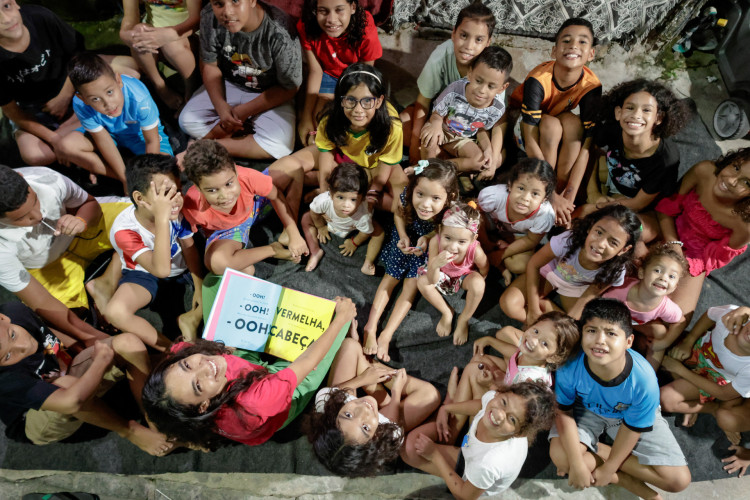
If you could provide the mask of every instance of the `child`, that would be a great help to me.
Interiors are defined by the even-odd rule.
[[[675,291],[680,280],[687,270],[687,263],[682,255],[666,245],[654,246],[645,258],[642,265],[638,270],[638,280],[631,280],[622,286],[610,289],[603,296],[622,301],[627,306],[631,313],[633,329],[642,334],[642,338],[636,338],[636,348],[657,370],[668,346],[663,341],[670,325],[682,321],[683,317],[682,310],[668,296]]]
[[[431,117],[422,129],[420,137],[422,158],[437,157],[442,151],[453,157],[459,171],[477,173],[477,178],[484,180],[492,179],[501,162],[503,131],[500,127],[494,128],[495,124],[505,116],[505,105],[501,98],[509,83],[509,76],[512,69],[512,58],[505,49],[490,46],[472,61],[467,76],[449,85],[435,101]]]
[[[591,135],[602,89],[600,81],[586,64],[594,59],[596,40],[591,23],[583,18],[570,18],[563,22],[555,37],[555,44],[552,50],[554,60],[543,63],[532,70],[524,82],[515,89],[511,97],[511,106],[516,109],[521,108],[520,137],[519,146],[524,149],[529,157],[546,160],[557,172],[558,188],[551,201],[556,210],[558,221],[566,225],[570,222],[573,204],[588,163],[589,151],[592,141]],[[580,106],[580,118],[570,111]]]
[[[278,8],[255,0],[234,0],[230,1],[213,1],[202,10],[200,27],[201,71],[204,86],[188,102],[179,117],[180,128],[193,138],[217,139],[235,157],[262,159],[280,158],[291,153],[294,145],[294,129],[295,119],[293,99],[302,81],[302,69],[300,48],[294,25],[288,15]]]
[[[735,335],[721,323],[721,319],[738,306],[710,307],[701,317],[681,342],[669,351],[669,356],[664,358],[662,366],[676,377],[675,381],[661,388],[661,401],[665,411],[685,413],[683,427],[690,427],[695,423],[698,413],[715,414],[725,401],[730,406],[739,406],[741,399],[750,397],[750,327],[744,325]],[[725,430],[731,443],[737,446],[740,442],[740,433],[730,430]]]
[[[100,203],[66,177],[46,167],[23,167],[15,170],[0,164],[0,278],[0,285],[15,295],[52,326],[87,345],[93,345],[94,340],[107,338],[105,334],[78,318],[70,309],[87,308],[89,304],[84,286],[85,270],[99,254],[112,248],[108,238],[108,230],[116,215],[128,205],[124,203]]]
[[[620,203],[638,213],[644,227],[639,245],[643,247],[635,256],[644,256],[646,250],[644,245],[658,236],[658,223],[652,207],[662,194],[672,195],[677,188],[678,170],[680,160],[679,151],[670,137],[679,131],[686,122],[689,111],[683,101],[677,99],[670,89],[657,82],[643,79],[638,79],[617,85],[603,97],[601,117],[593,141],[602,151],[587,186],[587,203],[576,209],[574,217],[584,216],[596,209],[609,204]]]
[[[404,144],[409,148],[410,164],[415,164],[421,157],[421,131],[430,112],[431,101],[441,93],[445,87],[467,75],[471,63],[490,43],[496,21],[492,11],[480,1],[473,1],[459,11],[450,39],[440,44],[433,50],[419,76],[417,82],[419,93],[414,104],[401,113],[401,119],[404,124]],[[499,99],[504,102],[504,98]]]
[[[293,362],[278,360],[268,362],[261,359],[261,353],[228,349],[223,344],[199,339],[195,344],[181,343],[174,345],[167,358],[152,370],[143,391],[143,403],[150,422],[169,437],[187,445],[209,451],[234,441],[249,445],[258,445],[268,440],[275,432],[289,423],[300,414],[317,390],[348,330],[345,326],[356,317],[356,308],[350,299],[337,297],[334,317],[326,331]]]
[[[310,210],[302,217],[302,227],[311,254],[305,270],[309,272],[315,269],[325,253],[318,243],[325,243],[331,239],[330,232],[345,240],[340,246],[342,255],[350,256],[369,238],[366,257],[360,272],[371,276],[375,274],[375,261],[382,245],[384,234],[382,228],[373,219],[367,203],[363,203],[366,195],[369,183],[366,171],[358,165],[351,163],[343,163],[334,168],[327,181],[330,190],[316,196],[310,205]],[[346,237],[356,229],[356,234],[347,239]]]
[[[213,274],[221,275],[227,267],[254,275],[254,264],[270,257],[299,261],[302,255],[309,252],[296,224],[296,213],[290,208],[283,191],[289,192],[297,184],[301,185],[301,177],[286,185],[274,186],[277,172],[271,168],[261,173],[252,169],[236,166],[225,147],[219,141],[199,140],[189,146],[183,159],[183,165],[187,176],[195,184],[188,189],[182,213],[195,231],[199,226],[206,235],[205,265]],[[278,241],[266,246],[251,248],[245,248],[249,240],[249,233],[253,224],[267,213],[269,201],[285,228],[280,240],[289,244],[287,249]]]
[[[643,357],[631,349],[633,338],[630,315],[626,306],[617,300],[597,298],[586,304],[581,316],[581,353],[556,371],[555,392],[559,410],[556,417],[556,424],[550,432],[550,455],[559,475],[568,474],[571,487],[580,488],[616,483],[643,498],[661,498],[647,483],[669,492],[680,492],[689,485],[691,478],[683,453],[659,410],[659,390],[655,372]],[[605,433],[614,441],[611,447],[600,442],[600,436]]]
[[[281,160],[271,166],[285,172],[301,169],[307,174],[317,167],[320,192],[329,190],[326,180],[335,166],[343,162],[352,162],[365,168],[371,183],[368,195],[370,201],[375,202],[386,184],[390,182],[393,195],[400,193],[408,181],[399,164],[402,158],[403,140],[401,124],[396,111],[388,99],[389,85],[380,71],[365,63],[354,63],[343,72],[336,85],[334,98],[324,112],[319,124],[314,146],[308,146]],[[392,208],[390,204],[386,204],[386,211]]]
[[[180,211],[183,203],[180,187],[179,172],[176,160],[170,156],[146,154],[135,158],[128,165],[127,180],[133,205],[119,214],[110,231],[110,238],[121,262],[122,276],[115,292],[106,304],[97,303],[108,321],[118,329],[134,331],[144,343],[159,350],[166,350],[172,342],[158,331],[145,319],[136,315],[137,311],[151,303],[159,290],[172,281],[191,286],[187,273],[189,268],[194,280],[194,309],[186,315],[197,315],[194,321],[196,328],[202,313],[200,297],[202,274],[199,254],[194,245],[192,232],[182,218]],[[195,329],[186,333],[189,339],[195,339]]]
[[[0,305],[0,360],[0,418],[5,426],[6,435],[14,439],[43,445],[63,440],[76,432],[84,422],[115,432],[149,454],[161,456],[173,448],[165,436],[134,421],[123,418],[106,405],[99,397],[127,374],[132,394],[140,408],[141,404],[141,390],[150,370],[150,362],[146,348],[136,335],[125,333],[97,342],[72,358],[64,346],[74,343],[73,339],[48,327],[26,306],[16,301]]]
[[[462,289],[466,290],[466,302],[463,310],[458,317],[453,334],[453,345],[463,345],[468,339],[469,321],[482,299],[484,292],[486,275],[489,269],[487,258],[477,240],[477,235],[480,222],[479,213],[475,202],[455,202],[444,214],[436,237],[432,238],[429,244],[427,265],[419,267],[417,283],[419,291],[442,315],[436,329],[440,337],[451,335],[454,312],[442,296],[456,294]]]
[[[172,155],[172,149],[160,121],[157,107],[144,84],[137,79],[124,75],[116,75],[109,64],[100,57],[92,53],[80,53],[68,63],[69,77],[76,91],[73,108],[87,135],[80,128],[63,138],[63,147],[70,152],[70,161],[94,174],[115,178],[121,181],[126,193],[125,164],[118,147],[126,148],[136,155],[147,153]]]
[[[145,22],[141,22],[139,0],[123,0],[123,14],[120,30],[120,38],[130,49],[131,54],[138,64],[139,68],[152,83],[160,99],[171,109],[178,109],[183,103],[182,98],[166,85],[157,65],[161,55],[179,74],[184,82],[185,94],[188,98],[194,89],[191,80],[196,68],[196,63],[189,38],[197,30],[200,20],[201,0],[145,0]]]
[[[390,359],[388,352],[391,338],[411,307],[417,291],[418,269],[426,264],[425,252],[436,227],[436,222],[441,220],[445,208],[458,198],[458,183],[455,167],[451,162],[438,159],[420,160],[408,185],[400,196],[400,206],[394,214],[394,224],[381,256],[386,272],[374,296],[368,321],[364,328],[365,337],[363,350],[366,355],[374,355],[387,363]],[[394,289],[401,280],[404,280],[403,288],[393,307],[387,324],[378,338],[377,333],[378,324]]]
[[[507,316],[530,325],[545,311],[549,311],[556,307],[547,297],[554,289],[559,294],[563,309],[574,318],[579,317],[583,306],[591,298],[599,296],[610,286],[619,286],[624,282],[627,266],[631,261],[635,244],[638,240],[640,232],[640,222],[636,214],[629,209],[620,205],[611,205],[598,210],[581,219],[574,220],[572,229],[555,236],[529,260],[526,274],[516,279],[500,298],[500,306]]]
[[[67,75],[66,63],[77,53],[85,49],[83,36],[52,12],[41,6],[27,4],[20,7],[15,0],[4,0],[3,5],[4,20],[0,26],[0,60],[0,104],[3,116],[7,117],[12,123],[21,157],[27,165],[48,165],[56,161],[67,166],[71,160],[61,146],[61,139],[80,125],[71,107],[74,89]],[[103,56],[117,71],[138,74],[127,66],[135,67],[134,61],[130,57],[116,56]]]
[[[401,456],[407,464],[444,479],[448,488],[455,498],[476,498],[483,494],[496,495],[509,488],[520,472],[526,458],[528,449],[539,431],[549,429],[554,415],[554,396],[547,386],[539,382],[521,382],[515,385],[487,392],[481,399],[443,405],[439,411],[439,415],[448,413],[475,416],[460,448],[446,444],[435,444],[438,436],[434,422],[422,425],[409,433]]]
[[[427,382],[407,375],[405,369],[393,369],[367,359],[360,344],[353,338],[345,338],[335,358],[328,379],[329,386],[319,390],[315,402],[315,409],[306,425],[308,436],[318,459],[332,472],[340,476],[357,477],[376,475],[387,463],[396,459],[406,433],[427,419],[440,406],[440,396],[436,388]],[[357,389],[362,389],[366,396],[357,399]]]
[[[688,260],[689,271],[671,297],[683,312],[686,320],[673,324],[663,341],[666,346],[673,343],[691,320],[704,280],[709,273],[726,265],[735,257],[743,253],[750,242],[750,147],[726,154],[715,161],[703,161],[692,167],[682,178],[679,193],[658,203],[656,209],[663,240]]]
[[[481,190],[478,197],[478,204],[485,217],[485,228],[490,224],[492,233],[488,229],[480,230],[480,240],[492,264],[501,269],[506,288],[511,283],[513,276],[525,273],[527,263],[544,235],[555,225],[555,214],[549,199],[555,189],[556,179],[554,171],[546,161],[533,158],[522,158],[509,172],[505,183],[489,186]],[[496,243],[490,240],[490,235],[495,236],[496,231],[500,233]]]
[[[297,28],[307,69],[307,89],[302,114],[299,118],[298,133],[301,143],[305,146],[315,143],[317,124],[316,118],[325,104],[332,100],[336,84],[344,70],[353,63],[362,62],[372,65],[382,56],[382,50],[373,16],[356,0],[305,0],[301,18],[297,24]]]

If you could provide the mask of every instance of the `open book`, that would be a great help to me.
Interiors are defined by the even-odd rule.
[[[203,334],[205,340],[222,341],[225,345],[253,351],[263,351],[283,359],[293,361],[328,328],[333,316],[336,302],[291,289],[230,269],[225,270]]]

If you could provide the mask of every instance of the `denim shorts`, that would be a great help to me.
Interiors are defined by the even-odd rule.
[[[338,79],[337,79],[323,71],[321,83],[319,91],[319,94],[334,94]]]

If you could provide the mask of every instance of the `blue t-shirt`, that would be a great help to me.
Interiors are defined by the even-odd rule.
[[[558,405],[563,410],[570,410],[577,401],[587,409],[605,418],[621,419],[626,426],[636,432],[650,431],[654,423],[656,411],[660,400],[660,392],[655,372],[649,363],[638,353],[630,349],[626,353],[626,365],[621,374],[609,381],[603,381],[590,370],[586,355],[582,352],[556,371],[555,390]]]
[[[168,139],[160,122],[158,109],[146,86],[138,79],[125,75],[121,75],[122,83],[122,91],[124,99],[122,113],[116,117],[111,117],[98,112],[86,104],[76,95],[73,100],[73,108],[84,129],[89,132],[108,131],[119,146],[125,146],[136,154],[145,154],[145,143],[142,130],[148,130],[158,127],[161,143],[161,153],[173,154]]]

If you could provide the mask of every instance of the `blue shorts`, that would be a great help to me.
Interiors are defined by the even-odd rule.
[[[140,155],[145,154],[146,150],[145,151],[146,144],[144,139],[142,138],[135,139],[130,136],[121,136],[120,140],[115,136],[110,133],[110,136],[118,148],[123,147],[129,150],[136,155]],[[160,134],[160,152],[172,156],[173,152],[169,139],[165,134]],[[90,137],[90,134],[82,127],[80,127],[75,130]]]
[[[149,305],[153,302],[157,294],[159,287],[167,283],[177,283],[192,286],[192,279],[190,273],[186,271],[177,276],[165,278],[159,278],[147,272],[136,270],[123,269],[121,278],[119,282],[118,286],[124,283],[132,283],[140,286],[144,288],[150,293],[151,297]]]
[[[322,77],[321,83],[319,91],[319,94],[334,94],[337,83],[338,80],[325,72],[323,72]]]

